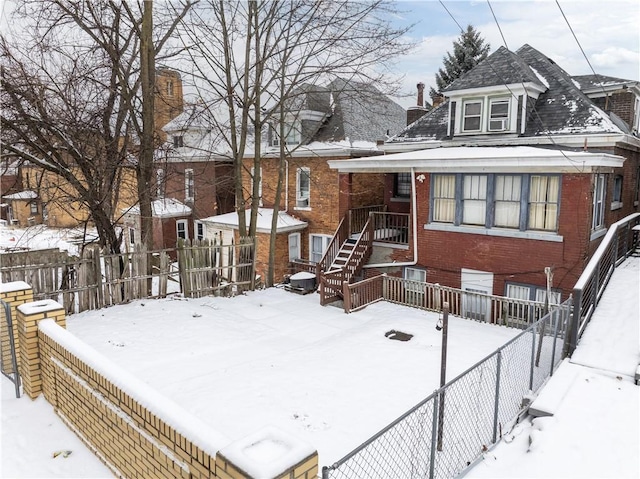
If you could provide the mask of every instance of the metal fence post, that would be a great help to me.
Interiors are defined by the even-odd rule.
[[[532,335],[531,361],[530,364],[530,371],[529,390],[533,390],[534,365],[535,361],[535,351],[536,333],[537,323],[531,327]]]
[[[577,346],[578,334],[582,313],[582,289],[573,289],[573,305],[572,312],[569,313],[570,319],[570,325],[569,329],[566,333],[564,353],[563,356],[567,357],[571,356]]]
[[[431,442],[430,463],[429,468],[429,478],[432,479],[434,478],[435,469],[436,451],[436,442],[438,426],[439,395],[437,390],[434,394],[433,415],[432,429]]]
[[[500,387],[501,367],[501,363],[502,351],[500,348],[497,352],[496,386],[495,390],[494,411],[494,423],[493,430],[492,443],[495,443],[497,439],[498,422],[499,412],[499,399]]]
[[[553,313],[556,316],[554,332],[552,349],[552,353],[550,369],[550,375],[552,377],[555,365],[556,345],[557,341],[558,329],[560,321],[564,319],[564,312],[565,310],[562,306],[553,312],[551,318],[553,318]]]

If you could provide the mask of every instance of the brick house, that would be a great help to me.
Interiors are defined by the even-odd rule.
[[[154,248],[175,248],[177,239],[203,239],[207,237],[203,218],[233,211],[234,199],[233,162],[224,151],[224,140],[216,134],[206,119],[204,110],[195,105],[191,105],[162,128],[167,141],[156,150],[154,163],[156,171],[155,186],[155,204],[182,205],[182,214],[188,209],[188,214],[177,222],[173,216],[160,215],[156,217],[154,212],[154,221],[162,225],[153,228],[165,232],[154,236]],[[140,238],[139,220],[131,220],[125,233],[127,243],[131,244],[131,237]],[[167,234],[170,229],[174,230],[173,234]],[[159,207],[159,212],[165,208]]]
[[[347,185],[340,183],[345,179],[328,165],[328,161],[338,161],[383,153],[376,146],[406,125],[406,111],[372,86],[341,79],[337,79],[326,86],[302,85],[288,106],[282,139],[278,136],[279,125],[273,125],[262,136],[260,199],[260,217],[272,218],[278,177],[280,141],[286,144],[284,189],[279,210],[279,224],[276,242],[276,263],[273,277],[277,283],[298,268],[312,268],[321,258],[343,216],[349,208],[379,204],[383,202],[384,174],[360,175]],[[264,278],[268,269],[269,238],[271,227],[262,218],[258,220],[265,227],[257,231],[256,272]],[[237,216],[218,218],[214,216],[205,219],[208,233],[229,236],[231,231],[237,232]],[[341,203],[340,190],[348,187],[351,193],[346,204]],[[244,191],[252,192],[252,175],[245,175]],[[246,155],[246,171],[253,173],[253,156]]]
[[[382,272],[467,290],[524,299],[545,300],[548,269],[552,274],[552,301],[565,300],[610,224],[638,210],[640,197],[640,141],[638,134],[640,83],[616,78],[584,76],[572,78],[553,61],[527,44],[514,53],[502,47],[443,91],[444,100],[383,144],[384,155],[327,162],[339,174],[341,189],[339,211],[349,210],[357,192],[348,187],[361,175],[384,175],[384,213],[375,212],[372,241],[357,240],[362,252],[353,256],[344,280],[350,281]],[[352,238],[365,237],[360,223],[341,234],[338,230],[321,265],[323,276],[329,277],[328,271],[342,268],[339,259],[345,250],[354,250]],[[334,298],[341,296],[336,287]],[[395,243],[388,239],[395,233]]]

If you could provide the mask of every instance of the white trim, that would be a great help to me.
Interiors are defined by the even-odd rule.
[[[604,153],[598,153],[551,150],[526,146],[506,148],[492,147],[461,147],[429,149],[371,157],[342,160],[327,160],[329,167],[342,173],[357,172],[398,172],[415,170],[420,172],[447,173],[463,172],[468,173],[580,173],[591,173],[594,169],[603,167],[616,168],[622,167],[625,157]]]
[[[546,233],[539,231],[522,231],[515,229],[492,227],[493,228],[475,227],[468,225],[463,225],[457,226],[446,223],[429,223],[424,225],[424,230],[452,232],[452,233],[473,234],[487,236],[504,237],[533,240],[556,242],[564,242],[563,236],[553,232]]]
[[[176,239],[190,239],[189,238],[188,221],[183,219],[181,220],[176,220]],[[184,225],[184,230],[185,234],[184,238],[180,237],[180,232],[179,225]]]
[[[301,259],[302,257],[301,240],[301,235],[298,231],[293,233],[288,234],[288,247],[289,261],[292,261],[296,259]],[[291,250],[291,238],[293,237],[297,237],[297,255],[296,257],[292,257]]]

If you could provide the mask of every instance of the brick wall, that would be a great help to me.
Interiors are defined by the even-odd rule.
[[[242,449],[230,444],[227,438],[213,430],[169,400],[165,398],[76,338],[65,329],[66,317],[62,306],[52,300],[25,302],[32,291],[26,283],[17,282],[10,287],[3,285],[0,294],[17,313],[17,322],[22,360],[20,367],[25,393],[33,400],[42,392],[68,427],[119,477],[226,478],[247,479],[264,476],[245,473],[252,470],[264,470],[262,464],[253,464],[252,459],[242,456]],[[318,469],[318,453],[307,445],[277,429],[270,432],[268,439],[288,444],[294,453],[284,458],[278,458],[278,470],[270,478],[310,479],[316,477]],[[228,456],[217,461],[216,455],[223,446],[240,454],[230,461]],[[250,446],[256,444],[252,435],[235,442]],[[241,460],[240,466],[234,463],[235,459]]]
[[[17,307],[25,303],[33,301],[33,290],[28,284],[22,281],[14,281],[0,284],[0,299],[9,304],[11,313],[13,334],[16,353],[16,359],[19,366],[20,363],[20,353],[17,320]],[[0,336],[2,356],[1,355],[2,366],[2,370],[8,373],[14,373],[11,358],[10,340],[5,313],[5,307],[0,308]]]
[[[506,281],[546,286],[544,267],[551,266],[554,272],[553,287],[562,289],[564,298],[569,294],[586,264],[591,222],[591,174],[566,174],[562,176],[562,193],[558,235],[563,237],[563,242],[545,241],[519,238],[490,236],[444,231],[424,230],[429,217],[429,200],[430,178],[425,173],[426,181],[417,184],[418,252],[419,262],[417,266],[427,268],[427,281],[457,288],[461,288],[461,269],[465,268],[494,273],[493,293],[500,295],[504,294]],[[400,262],[412,258],[411,243],[410,249],[395,252],[393,258]]]

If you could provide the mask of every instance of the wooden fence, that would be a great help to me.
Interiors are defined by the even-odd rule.
[[[544,316],[545,307],[544,303],[470,292],[435,284],[412,281],[383,274],[375,277],[351,284],[343,283],[344,308],[347,313],[361,309],[374,302],[382,300],[436,312],[441,312],[443,303],[448,301],[451,315],[513,327],[524,328],[533,323]]]
[[[205,240],[181,241],[178,246],[178,260],[182,290],[185,296],[192,297],[199,297],[209,295],[217,295],[230,296],[240,293],[244,290],[251,290],[255,288],[255,279],[254,242],[248,238],[242,238],[239,242],[228,245],[218,244],[214,241]]]
[[[143,251],[139,246],[132,252],[120,254],[104,254],[97,245],[85,247],[80,257],[70,256],[67,252],[56,250],[45,250],[0,254],[0,278],[2,282],[23,281],[32,286],[35,300],[52,299],[63,305],[67,313],[71,314],[129,302],[137,299],[166,297],[168,293],[180,291],[187,296],[194,297],[210,294],[230,295],[243,290],[253,288],[255,275],[253,256],[253,243],[245,241],[235,245],[218,245],[205,243],[185,244],[178,251],[179,264],[173,264],[170,259],[171,250]],[[175,287],[169,288],[170,282],[174,282]]]

